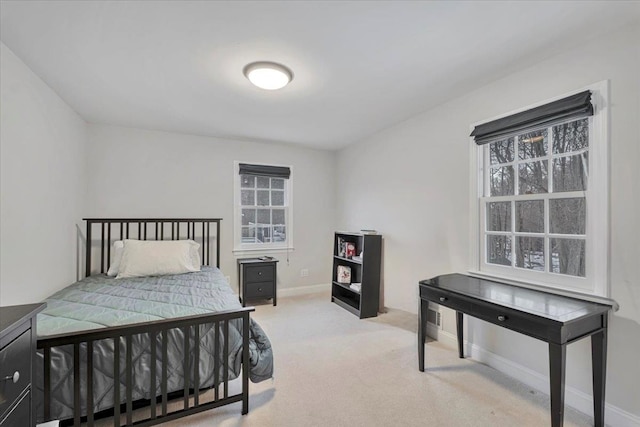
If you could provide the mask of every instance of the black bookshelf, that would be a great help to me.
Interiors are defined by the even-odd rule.
[[[362,319],[377,316],[380,300],[381,241],[382,243],[382,236],[378,234],[365,234],[345,232],[336,232],[334,238],[332,284],[332,292],[331,297],[333,302]],[[340,283],[338,276],[338,266],[349,267],[351,274],[350,283]],[[354,259],[346,254],[341,253],[341,242],[352,244],[355,249],[355,255],[359,257],[362,252],[362,259]],[[351,288],[350,284],[356,282],[362,284],[359,292]]]

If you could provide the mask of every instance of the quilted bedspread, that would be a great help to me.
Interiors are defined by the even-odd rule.
[[[91,276],[73,284],[46,299],[47,308],[38,315],[37,331],[39,337],[100,328],[237,309],[242,306],[221,272],[216,268],[203,266],[201,272],[165,276],[116,279],[102,275]],[[51,415],[54,419],[67,419],[73,416],[73,350],[70,345],[51,349],[52,398]],[[95,341],[93,353],[94,372],[93,379],[94,412],[113,407],[114,374],[113,369],[114,340]],[[160,376],[162,361],[160,335],[157,342],[157,388],[154,393],[149,390],[150,340],[148,333],[132,336],[133,370],[133,400],[161,395]],[[250,378],[254,383],[273,377],[273,362],[271,345],[265,333],[255,321],[250,321]],[[168,392],[180,390],[184,388],[184,335],[181,329],[173,329],[168,332]],[[214,353],[215,329],[213,324],[200,325],[200,389],[214,386],[215,372]],[[241,371],[242,341],[242,320],[229,320],[228,355],[223,355],[220,347],[218,379],[223,379],[223,357],[227,357],[229,380],[238,377]],[[38,355],[37,377],[39,421],[43,418],[43,356],[41,351]],[[81,413],[86,415],[86,346],[81,345]],[[120,339],[121,358],[119,382],[123,401],[125,396],[125,338]],[[190,328],[190,354],[194,357],[194,329]],[[189,384],[194,384],[193,372],[189,372]],[[220,326],[220,338],[224,329]]]

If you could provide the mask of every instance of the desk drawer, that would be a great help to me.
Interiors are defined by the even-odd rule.
[[[537,320],[535,316],[495,306],[491,304],[474,304],[471,304],[468,314],[485,321],[540,339],[547,341],[551,338],[549,327],[540,320]]]
[[[261,298],[266,299],[273,298],[274,294],[274,287],[273,280],[269,282],[260,282],[248,284],[246,286],[246,293],[245,298],[248,299],[252,298],[259,299]]]
[[[0,415],[4,414],[9,407],[22,392],[31,383],[31,361],[32,357],[31,346],[31,330],[29,329],[6,346],[0,350]],[[11,377],[7,379],[4,378]]]
[[[464,311],[466,312],[470,307],[469,303],[463,299],[454,294],[444,291],[438,289],[434,289],[423,287],[421,287],[420,292],[422,298],[426,298],[428,300],[455,310]]]
[[[253,266],[245,266],[245,283],[260,282],[273,280],[275,270],[274,265],[257,265]]]

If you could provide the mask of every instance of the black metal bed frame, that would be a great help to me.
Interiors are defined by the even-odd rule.
[[[93,427],[95,418],[101,414],[94,415],[93,377],[93,343],[100,340],[113,340],[114,348],[113,360],[114,394],[113,422],[116,427],[121,426],[121,414],[126,416],[126,425],[151,426],[221,406],[242,401],[242,415],[248,413],[249,359],[249,330],[250,314],[255,308],[249,307],[210,314],[192,316],[55,335],[39,338],[37,346],[44,354],[44,421],[51,420],[51,348],[62,346],[73,346],[73,426],[80,426],[82,421]],[[99,251],[100,274],[110,267],[110,247],[112,243],[112,225],[119,226],[119,239],[126,239],[137,234],[138,239],[180,240],[182,229],[186,228],[185,238],[201,241],[202,265],[210,265],[211,255],[211,223],[216,225],[215,244],[216,268],[220,260],[220,219],[184,218],[142,219],[107,218],[103,219],[91,218],[85,220],[87,224],[86,241],[86,276],[92,273],[93,229],[96,225],[100,227]],[[151,362],[150,366],[149,391],[157,390],[157,340],[159,336],[162,361],[160,372],[160,395],[155,397],[152,391],[150,401],[132,401],[133,380],[132,337],[140,334],[149,334]],[[200,331],[199,325],[213,324],[215,336],[214,343],[214,369],[213,400],[200,404],[199,369],[200,357],[199,351]],[[184,388],[180,391],[167,391],[167,334],[169,330],[180,328],[184,334]],[[229,322],[235,319],[242,319],[242,389],[240,393],[229,396],[228,359],[228,348]],[[86,416],[81,413],[81,391],[80,359],[81,350],[92,356],[86,358]],[[149,417],[133,423],[133,410],[140,406],[150,406]],[[170,399],[182,396],[184,409],[168,412],[167,405]],[[194,366],[190,366],[189,349],[191,327],[194,335]],[[222,350],[223,378],[219,378],[219,358]],[[124,375],[125,395],[121,396],[119,385]],[[121,351],[125,354],[124,373],[120,366]],[[193,369],[194,383],[190,388],[188,373]],[[170,225],[170,232],[165,232],[166,225]]]

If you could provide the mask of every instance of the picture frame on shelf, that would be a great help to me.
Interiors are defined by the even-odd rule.
[[[356,255],[356,251],[355,244],[350,242],[346,242],[345,247],[345,258],[351,258]]]
[[[350,284],[351,282],[351,268],[348,266],[339,265],[337,268],[337,282],[343,284]]]
[[[345,249],[346,251],[345,243],[346,243],[344,239],[340,237],[338,237],[337,240],[337,255],[341,257],[344,257],[345,255]]]

